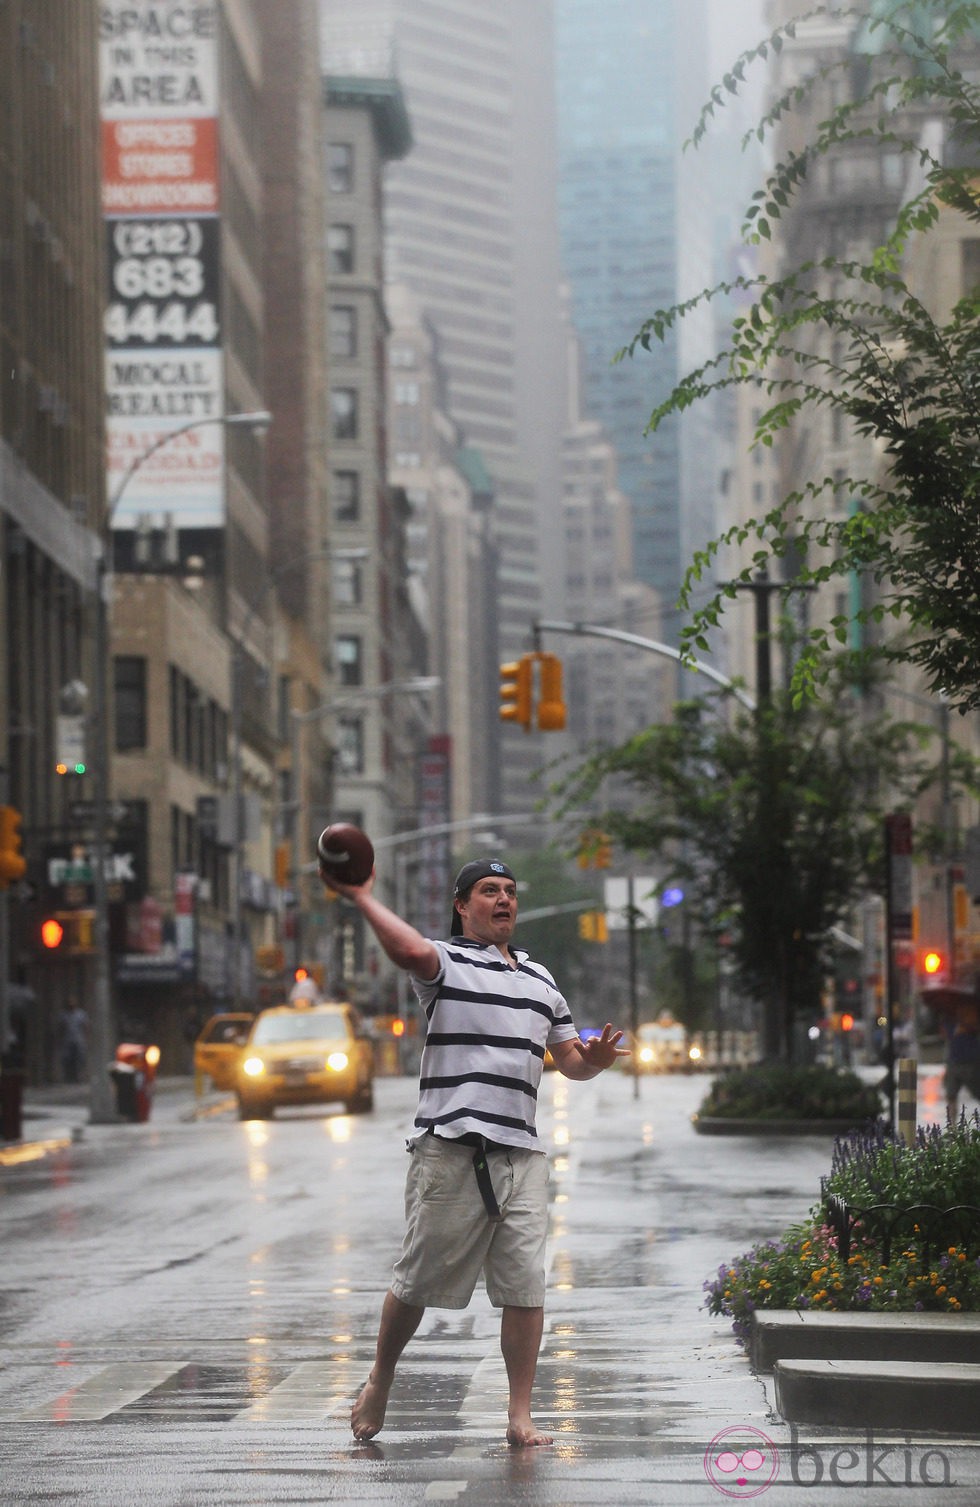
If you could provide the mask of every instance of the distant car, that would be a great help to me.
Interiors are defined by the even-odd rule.
[[[235,1087],[241,1119],[270,1118],[277,1107],[342,1101],[348,1113],[361,1113],[373,1109],[374,1045],[355,1008],[348,1003],[298,1004],[265,1009],[258,1015],[237,1063]]]
[[[655,1021],[642,1024],[637,1029],[634,1051],[635,1068],[639,1072],[662,1072],[686,1070],[691,1064],[688,1049],[686,1030],[682,1024],[669,1016],[662,1015]]]
[[[195,1042],[194,1051],[194,1075],[209,1077],[215,1089],[232,1090],[235,1086],[235,1066],[254,1019],[251,1013],[228,1013],[214,1015],[206,1022]]]

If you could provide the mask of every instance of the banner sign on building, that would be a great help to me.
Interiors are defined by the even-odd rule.
[[[223,415],[223,365],[220,314],[220,259],[218,101],[218,8],[214,0],[180,4],[177,0],[108,0],[100,6],[100,54],[103,151],[103,212],[106,220],[108,294],[105,320],[107,409],[108,495],[114,497],[131,468],[155,445],[181,427]],[[159,447],[129,478],[111,522],[131,530],[140,514],[169,515],[177,528],[221,527],[224,515],[224,427],[218,423],[194,428]]]

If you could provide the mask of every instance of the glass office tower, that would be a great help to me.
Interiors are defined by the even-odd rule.
[[[677,618],[671,610],[692,549],[712,530],[711,447],[672,419],[651,438],[644,433],[652,410],[667,396],[691,352],[678,346],[699,338],[694,325],[633,359],[614,365],[614,358],[652,312],[711,282],[711,236],[699,163],[680,151],[706,94],[708,80],[705,0],[555,0],[560,232],[563,267],[571,289],[573,319],[582,342],[585,410],[602,424],[617,448],[619,484],[632,507],[635,575],[659,591],[665,608],[664,635],[675,638]]]

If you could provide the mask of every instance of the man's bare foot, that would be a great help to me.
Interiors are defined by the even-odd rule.
[[[506,1431],[506,1440],[509,1445],[516,1448],[524,1448],[549,1445],[553,1444],[553,1438],[539,1430],[529,1417],[525,1420],[511,1420]]]
[[[362,1442],[372,1439],[380,1432],[384,1422],[389,1391],[390,1387],[383,1386],[369,1377],[363,1386],[351,1410],[351,1426],[355,1439]]]

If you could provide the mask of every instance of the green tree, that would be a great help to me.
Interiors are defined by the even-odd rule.
[[[789,693],[778,692],[754,714],[726,700],[732,720],[724,721],[715,697],[679,706],[672,724],[650,727],[621,746],[597,752],[558,785],[554,796],[563,810],[596,798],[611,775],[626,795],[600,817],[605,828],[627,848],[658,856],[664,885],[681,881],[700,930],[711,938],[727,932],[737,984],[763,1006],[766,1057],[792,1060],[794,1015],[815,1015],[833,951],[831,931],[868,887],[881,891],[884,803],[911,802],[937,777],[937,763],[925,744],[930,732],[911,723],[880,721],[870,731],[858,715],[854,691],[845,687],[836,669],[834,696],[797,706]]]
[[[903,631],[877,646],[877,653],[921,667],[932,690],[941,690],[961,711],[980,706],[980,532],[976,525],[980,495],[980,287],[969,292],[945,320],[937,320],[902,276],[910,243],[928,233],[944,209],[980,223],[976,178],[980,151],[980,5],[949,0],[868,0],[859,8],[821,7],[810,14],[852,19],[852,48],[782,94],[757,127],[760,140],[782,130],[832,72],[838,72],[849,97],[811,132],[807,144],[778,160],[747,212],[746,236],[756,243],[773,239],[775,222],[790,218],[814,164],[849,143],[880,148],[917,166],[920,189],[899,208],[886,242],[864,261],[825,257],[779,275],[727,282],[650,317],[621,357],[674,337],[676,324],[696,307],[737,290],[755,301],[735,322],[726,349],[682,379],[651,417],[650,430],[713,392],[748,384],[769,400],[756,429],[756,442],[768,446],[804,412],[827,407],[845,414],[859,434],[879,442],[868,475],[805,478],[772,511],[728,530],[691,563],[681,599],[686,607],[723,544],[751,550],[745,569],[694,612],[683,637],[687,651],[703,650],[738,582],[779,558],[784,577],[821,583],[858,572],[877,589],[859,616],[880,638],[892,618]],[[811,630],[794,675],[798,699],[826,677],[829,651],[849,639],[850,619],[840,616]],[[698,141],[727,97],[740,92],[749,66],[767,61],[798,28],[791,22],[745,53],[714,90],[693,135]],[[944,121],[944,146],[931,151],[922,125],[928,118]],[[853,505],[841,510],[842,493]]]

